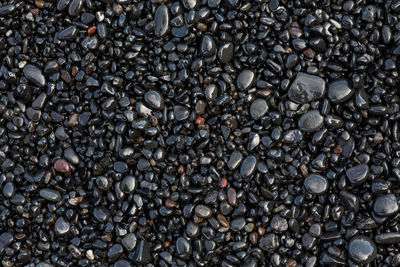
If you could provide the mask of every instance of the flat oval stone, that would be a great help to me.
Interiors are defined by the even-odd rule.
[[[255,120],[257,120],[263,116],[268,112],[268,105],[266,100],[264,99],[259,98],[259,99],[254,100],[250,106],[250,113],[251,117]]]
[[[379,234],[375,236],[375,241],[379,244],[396,244],[400,242],[400,233],[396,232],[392,232],[388,233],[385,233]]]
[[[251,155],[248,155],[241,164],[240,175],[245,178],[250,176],[251,175],[252,175],[255,170],[256,164],[257,164],[257,160],[255,156]]]
[[[59,235],[63,235],[67,233],[69,231],[70,227],[70,226],[69,222],[64,219],[63,217],[59,217],[56,221],[55,226],[54,224],[54,229],[55,233]]]
[[[58,159],[54,164],[54,169],[58,172],[66,174],[70,173],[70,171],[71,171],[69,162],[63,159]]]
[[[24,76],[25,76],[27,80],[40,87],[44,87],[46,83],[46,81],[45,77],[42,72],[39,68],[33,65],[29,64],[27,64],[23,69]]]
[[[328,92],[328,96],[330,100],[334,103],[342,103],[350,99],[354,92],[354,91],[350,86],[347,80],[337,80],[329,85]]]
[[[346,175],[351,183],[354,185],[359,185],[364,183],[368,177],[369,173],[369,169],[368,165],[364,164],[361,164],[350,168],[346,170]]]
[[[311,110],[302,115],[299,120],[298,123],[299,128],[303,131],[310,132],[314,132],[320,130],[323,125],[324,120],[322,115],[320,114],[318,110]]]
[[[181,121],[185,120],[189,117],[190,113],[189,109],[187,107],[180,105],[175,105],[173,111],[174,109],[174,116],[177,121]]]
[[[120,185],[120,187],[121,191],[125,193],[129,193],[133,192],[136,186],[136,178],[134,176],[128,175],[122,181]]]
[[[232,60],[234,51],[234,47],[232,43],[225,43],[227,44],[223,44],[218,50],[217,57],[218,55],[219,60],[223,63],[228,63]]]
[[[329,184],[326,178],[320,175],[316,174],[311,174],[307,176],[304,181],[304,186],[309,193],[318,195],[321,194],[325,193],[328,190]]]
[[[192,251],[192,247],[188,240],[187,239],[183,237],[179,237],[176,242],[175,247],[176,245],[176,252],[179,258],[186,259],[191,255]]]
[[[376,198],[374,205],[374,211],[378,216],[382,216],[384,217],[394,215],[399,209],[397,198],[394,194],[384,194],[386,195],[381,195]]]
[[[201,204],[200,204],[195,207],[195,212],[196,216],[200,217],[201,218],[207,218],[211,217],[212,213],[212,211],[208,206]]]
[[[252,71],[248,69],[245,69],[238,75],[236,84],[240,91],[241,90],[246,90],[254,83],[255,77],[255,73]]]
[[[58,11],[61,11],[65,10],[70,2],[70,0],[59,0],[57,1],[57,5],[56,7]]]
[[[70,16],[78,16],[80,13],[82,9],[84,0],[72,0],[72,1],[69,6],[68,12]]]
[[[288,91],[288,96],[290,100],[297,103],[302,104],[310,102],[317,100],[321,98],[325,95],[326,89],[326,85],[325,80],[318,76],[314,75],[306,74],[308,73],[299,72],[294,80],[291,85]]]
[[[77,36],[78,32],[78,31],[77,27],[73,25],[65,29],[60,32],[59,33],[59,39],[62,40],[72,40]]]
[[[39,195],[43,198],[50,201],[56,202],[60,200],[61,198],[61,194],[57,191],[52,189],[44,188],[39,191]]]
[[[8,4],[10,5],[5,5],[0,7],[0,16],[3,17],[9,14],[15,10],[15,5],[13,4]]]
[[[130,251],[134,249],[136,245],[137,241],[136,235],[134,233],[130,233],[126,235],[121,241],[122,244],[127,251]]]
[[[243,155],[238,151],[233,151],[228,161],[227,166],[230,170],[235,170],[239,165],[242,161],[243,159]]]
[[[162,96],[156,91],[152,90],[149,91],[145,93],[147,94],[144,95],[144,99],[147,104],[152,108],[157,109],[163,109],[164,107],[164,100]]]
[[[216,51],[216,45],[214,39],[209,35],[204,35],[201,42],[200,49],[200,53],[206,57],[210,57],[214,55]]]
[[[238,217],[234,219],[233,219],[230,224],[230,227],[232,231],[237,232],[238,232],[244,228],[245,224],[245,222],[246,222],[244,217]]]
[[[377,253],[377,249],[375,244],[371,239],[367,237],[362,235],[359,235],[351,239],[349,243],[349,247],[348,251],[350,256],[356,263],[365,264],[372,262],[376,257]]]
[[[154,33],[157,37],[161,37],[166,34],[169,28],[169,18],[168,9],[166,5],[161,5],[156,9],[154,21],[155,25],[154,29]]]

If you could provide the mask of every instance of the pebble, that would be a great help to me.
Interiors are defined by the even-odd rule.
[[[37,67],[33,65],[29,64],[27,64],[23,69],[23,73],[26,78],[27,79],[35,85],[40,87],[44,87],[46,84],[46,79],[44,75],[41,70]]]
[[[58,202],[61,198],[61,194],[57,191],[52,189],[46,188],[39,190],[39,195],[43,198],[50,201],[54,202]]]
[[[379,234],[375,236],[375,242],[379,244],[396,244],[400,242],[400,233],[395,232],[391,232],[389,233],[385,233]]]
[[[372,263],[370,262],[374,261],[377,255],[377,248],[373,241],[369,238],[367,236],[359,235],[351,239],[349,243],[349,249],[348,251],[350,256],[356,263],[365,264]]]
[[[319,195],[324,193],[328,190],[329,186],[329,184],[326,178],[320,175],[316,174],[311,174],[307,176],[304,181],[304,186],[307,191],[311,194]]]
[[[54,232],[58,235],[64,235],[69,232],[70,228],[70,226],[69,222],[64,219],[63,217],[59,217],[56,221],[54,225]]]
[[[385,194],[377,197],[374,203],[373,209],[375,213],[379,216],[389,216],[393,215],[397,213],[399,209],[397,197],[393,194]]]
[[[56,171],[65,174],[69,174],[71,170],[70,165],[65,159],[59,159],[55,161],[54,166],[53,166]]]
[[[246,69],[242,71],[241,71],[237,78],[237,80],[236,84],[238,89],[242,91],[248,90],[253,84],[255,80],[255,74],[252,70]]]
[[[195,207],[195,213],[198,217],[203,218],[208,218],[212,216],[212,211],[209,207],[205,205],[200,204]]]
[[[135,190],[136,186],[136,178],[133,176],[129,175],[125,177],[120,184],[120,188],[122,192],[127,193],[131,193]]]
[[[330,100],[334,103],[342,103],[346,101],[350,98],[351,98],[354,93],[354,91],[350,86],[347,80],[340,80],[330,83],[330,84],[328,88],[328,96]]]
[[[255,156],[251,155],[248,155],[243,161],[241,165],[240,171],[240,175],[244,178],[251,176],[254,173],[257,162],[257,160]]]
[[[279,243],[278,236],[272,233],[270,234],[269,234],[260,238],[259,240],[259,244],[260,248],[264,251],[268,251],[266,252],[271,253],[274,251],[279,247]]]
[[[300,130],[307,132],[315,132],[321,129],[323,125],[324,119],[321,115],[318,110],[311,110],[302,115],[299,120],[298,123]]]
[[[326,85],[324,80],[318,76],[307,74],[308,73],[299,72],[296,76],[295,80],[292,83],[288,91],[288,97],[293,101],[297,103],[303,104],[307,103],[323,98],[325,94],[326,90]]]
[[[72,0],[69,5],[68,12],[69,15],[72,16],[78,16],[80,13],[82,9],[84,0]]]
[[[369,169],[368,165],[364,164],[359,164],[346,170],[346,175],[348,178],[351,184],[356,185],[360,185],[364,184],[369,174]]]
[[[154,20],[155,25],[154,30],[154,32],[155,36],[160,37],[161,37],[167,33],[169,28],[169,18],[168,9],[166,5],[160,5],[156,10]]]
[[[11,244],[14,239],[13,235],[9,232],[2,232],[4,233],[0,234],[0,253],[1,253]]]
[[[148,104],[150,108],[152,108],[160,110],[164,108],[164,100],[160,94],[157,91],[151,90],[145,93],[147,94],[144,95],[144,99],[147,104]]]
[[[256,120],[260,119],[263,116],[268,112],[268,105],[266,100],[264,99],[255,99],[250,106],[250,114],[253,119]]]

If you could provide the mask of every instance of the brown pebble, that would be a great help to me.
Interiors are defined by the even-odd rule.
[[[62,70],[61,73],[61,78],[67,83],[71,83],[72,79],[70,73],[65,70]]]
[[[286,267],[296,267],[297,265],[297,264],[296,260],[289,258],[291,259],[288,259],[286,263]]]
[[[175,208],[177,205],[178,204],[174,201],[170,199],[166,199],[165,202],[165,206],[168,208]]]
[[[39,14],[40,10],[37,8],[33,8],[35,9],[31,9],[30,12],[31,12],[33,16],[37,16]]]
[[[257,232],[252,232],[251,234],[250,232],[249,238],[250,242],[254,245],[257,245],[258,241],[258,236]]]
[[[78,119],[78,115],[79,114],[75,113],[70,117],[68,124],[69,122],[69,125],[73,127],[78,125],[79,124]]]
[[[54,164],[54,169],[58,172],[65,174],[69,174],[71,171],[69,162],[64,159],[58,159]]]
[[[44,8],[45,3],[44,0],[35,0],[34,2],[36,7],[41,9]]]
[[[224,215],[220,214],[218,214],[217,217],[218,222],[223,226],[223,227],[228,228],[230,227],[230,223],[229,222],[225,217]]]
[[[262,236],[265,234],[265,228],[261,227],[263,226],[258,226],[257,230],[259,235]]]
[[[75,206],[82,202],[83,198],[84,197],[74,197],[76,198],[72,198],[68,199],[69,204],[73,206]]]
[[[237,206],[238,202],[237,204],[237,196],[236,192],[234,188],[229,188],[227,193],[228,197],[228,201],[230,205],[235,206]]]
[[[179,165],[177,172],[180,174],[182,174],[185,170],[184,166],[183,165]]]
[[[163,243],[163,247],[165,248],[168,248],[170,245],[171,244],[170,241],[166,240],[168,241],[164,241]]]

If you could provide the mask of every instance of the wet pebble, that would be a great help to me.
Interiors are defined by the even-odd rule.
[[[360,235],[351,239],[349,243],[349,249],[348,251],[351,258],[353,260],[357,263],[364,264],[370,263],[371,262],[376,258],[377,254],[377,248],[373,241],[369,238],[365,236]]]
[[[317,195],[325,193],[328,189],[329,188],[329,184],[326,178],[320,175],[316,174],[309,174],[304,181],[304,186],[309,193]]]
[[[317,100],[325,96],[326,89],[326,85],[325,81],[321,78],[317,76],[308,74],[306,73],[300,72],[296,75],[295,79],[290,86],[288,93],[289,98],[293,101],[297,103],[302,103],[300,104],[306,103]]]

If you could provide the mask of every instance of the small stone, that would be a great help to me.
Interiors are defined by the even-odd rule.
[[[373,209],[375,213],[379,216],[383,216],[384,217],[393,215],[397,213],[399,209],[397,197],[393,194],[384,194],[386,195],[381,195],[376,198]]]
[[[59,217],[56,222],[54,226],[54,230],[56,234],[61,235],[63,235],[69,232],[70,228],[70,226],[69,222],[66,221],[63,217]]]
[[[0,236],[0,253],[2,253],[4,249],[8,247],[14,239],[13,235],[9,232],[3,232]]]
[[[286,219],[281,217],[282,216],[276,215],[272,218],[271,223],[271,228],[278,232],[283,232],[287,230],[288,228],[288,224]]]
[[[354,92],[354,91],[350,86],[347,80],[339,80],[330,84],[328,90],[328,96],[330,100],[334,103],[342,103],[350,99]]]
[[[82,9],[84,0],[72,0],[69,6],[68,12],[70,16],[78,16],[80,13]]]
[[[320,175],[316,174],[309,174],[304,181],[304,186],[309,193],[319,195],[324,193],[328,190],[329,186],[329,184],[326,178]]]
[[[42,72],[39,68],[33,65],[29,64],[27,64],[23,69],[24,76],[31,82],[35,85],[40,87],[44,87],[46,83],[46,81],[45,77]]]
[[[372,240],[365,236],[359,235],[351,239],[348,250],[350,257],[357,263],[363,264],[367,264],[371,262],[376,258],[377,254],[377,250],[376,246]]]
[[[129,258],[135,262],[135,263],[140,264],[144,264],[149,263],[152,259],[150,252],[151,252],[150,244],[146,241],[144,240],[140,240],[133,254],[133,258]]]
[[[255,78],[255,73],[252,71],[248,69],[244,69],[238,76],[237,79],[237,83],[236,83],[239,90],[244,91],[250,88],[254,82]]]
[[[309,132],[313,132],[317,131],[322,128],[324,120],[318,110],[311,110],[302,115],[299,120],[298,123],[299,128],[303,131]]]
[[[348,178],[351,184],[355,185],[359,185],[364,184],[369,174],[369,169],[368,165],[364,164],[361,164],[350,168],[346,170],[346,175]]]
[[[308,74],[301,72],[299,72],[289,88],[288,95],[291,100],[297,103],[302,104],[308,103],[317,100],[321,98],[325,95],[326,89],[326,85],[324,80],[318,76]]]
[[[159,110],[164,108],[164,100],[160,93],[156,92],[158,91],[151,90],[145,93],[147,94],[144,95],[144,99],[146,103],[150,106],[150,108],[158,109]]]
[[[257,162],[257,160],[255,156],[251,155],[248,155],[243,161],[241,165],[240,171],[240,175],[245,178],[250,176],[254,173]]]
[[[174,116],[177,121],[183,121],[187,119],[189,117],[190,113],[189,109],[187,107],[180,105],[175,105],[173,111],[174,109]]]
[[[234,45],[231,43],[225,43],[227,44],[223,44],[219,49],[217,54],[220,61],[225,64],[230,62],[232,60],[234,52]]]
[[[259,245],[261,249],[270,253],[271,253],[276,250],[279,246],[279,241],[278,236],[272,233],[271,233],[259,239]]]
[[[155,25],[154,30],[154,32],[155,36],[160,37],[161,37],[166,34],[169,28],[169,20],[168,9],[166,5],[159,5],[156,10],[154,20]]]
[[[253,119],[256,120],[260,119],[263,116],[268,112],[268,105],[266,100],[264,99],[255,99],[250,106],[250,114]]]
[[[230,224],[230,227],[232,231],[237,232],[241,231],[244,227],[245,226],[245,222],[246,222],[244,217],[238,217],[234,219],[233,219]]]
[[[122,192],[127,193],[131,193],[135,190],[136,184],[136,178],[133,176],[127,175],[122,181],[120,185],[120,188]]]
[[[39,191],[39,195],[43,198],[50,201],[54,202],[58,202],[61,198],[61,194],[57,191],[52,189],[44,188]]]
[[[131,251],[135,248],[137,241],[136,235],[134,233],[130,233],[126,235],[121,241],[122,244],[127,251]]]
[[[196,216],[200,217],[201,218],[207,218],[211,217],[212,213],[211,209],[207,206],[202,204],[200,204],[195,207],[195,212]]]
[[[239,166],[243,159],[243,155],[238,151],[233,151],[227,163],[227,167],[231,170],[234,170]]]

